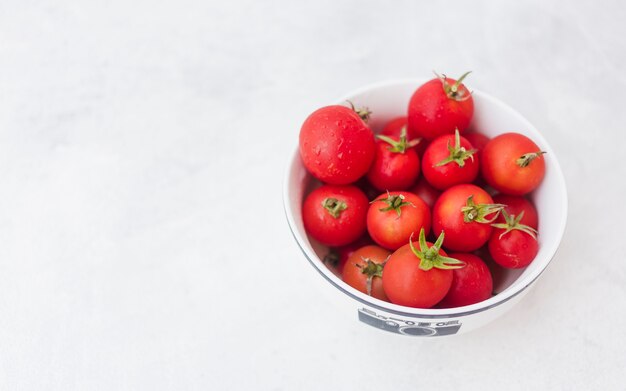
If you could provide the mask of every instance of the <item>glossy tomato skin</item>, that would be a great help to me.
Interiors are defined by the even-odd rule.
[[[311,174],[325,183],[340,185],[353,183],[367,172],[374,158],[376,147],[373,132],[354,110],[343,106],[336,105],[321,108],[312,113],[303,123],[299,137],[299,151],[304,165]]]
[[[342,274],[343,281],[354,288],[368,295],[367,286],[367,275],[363,273],[363,269],[367,266],[367,259],[377,264],[384,264],[391,253],[387,250],[375,245],[369,245],[360,248],[351,254],[344,267]],[[384,291],[381,277],[374,276],[372,279],[371,290],[371,296],[384,301],[389,301]]]
[[[422,160],[422,166],[423,174],[426,179],[431,185],[439,190],[444,190],[458,184],[466,183],[470,183],[476,179],[479,171],[479,161],[477,156],[473,156],[464,160],[464,164],[462,167],[454,161],[437,167],[438,163],[449,157],[450,153],[448,145],[455,146],[455,135],[445,135],[439,137],[431,142],[424,154]],[[468,151],[474,148],[472,144],[463,137],[460,137],[460,145]]]
[[[435,235],[439,235],[442,231],[445,232],[445,239],[444,246],[447,250],[463,252],[470,252],[476,250],[485,244],[489,239],[493,229],[490,224],[473,221],[469,222],[464,222],[464,215],[460,208],[465,207],[469,197],[473,195],[473,200],[475,204],[493,204],[493,200],[487,192],[479,187],[471,184],[460,184],[452,187],[442,193],[433,207],[433,231]]]
[[[323,244],[331,246],[339,246],[346,245],[362,236],[366,230],[366,220],[369,201],[360,189],[354,186],[324,185],[312,191],[305,199],[302,211],[305,230],[309,235]],[[346,208],[339,213],[335,218],[323,205],[326,199],[335,199],[346,204]]]
[[[403,153],[390,151],[390,144],[382,140],[377,140],[377,149],[374,161],[367,174],[367,178],[374,187],[380,191],[404,190],[414,184],[420,172],[420,161],[415,151],[411,148],[406,149]]]
[[[476,255],[465,253],[452,253],[448,256],[465,262],[465,267],[453,270],[453,278],[451,286],[448,292],[441,302],[436,306],[439,308],[448,308],[459,307],[474,304],[486,300],[492,296],[493,288],[493,281],[492,276],[488,267],[484,261]]]
[[[519,158],[526,154],[540,152],[540,148],[526,136],[516,133],[506,133],[497,136],[489,141],[482,152],[481,173],[486,182],[499,192],[510,195],[524,195],[534,190],[543,180],[545,173],[545,163],[544,158],[541,154],[529,162],[527,166],[521,167],[517,162]]]
[[[506,268],[516,269],[526,267],[534,260],[539,248],[537,240],[530,235],[519,230],[512,230],[501,237],[500,236],[505,230],[497,227],[493,232],[488,244],[489,251],[494,261],[498,264]]]
[[[441,192],[433,187],[422,177],[418,181],[409,191],[415,194],[419,197],[432,209]]]
[[[383,287],[387,296],[392,303],[417,308],[431,308],[444,298],[451,286],[453,277],[452,270],[433,268],[427,271],[420,268],[420,260],[412,251],[408,243],[395,251],[388,260],[383,275]],[[446,256],[444,251],[440,249],[439,254]],[[433,243],[428,243],[429,248]]]
[[[502,194],[496,194],[493,198],[494,202],[497,203],[507,205],[504,209],[509,215],[519,216],[524,211],[524,215],[520,221],[521,224],[527,225],[534,229],[538,229],[538,214],[535,207],[529,200],[524,197],[518,196],[513,196]],[[505,223],[504,215],[499,215],[495,222],[496,223]]]
[[[423,227],[427,235],[430,230],[431,224],[431,213],[429,207],[419,197],[412,193],[404,191],[389,192],[389,196],[404,195],[405,201],[413,204],[403,206],[400,210],[400,217],[395,210],[383,211],[379,210],[388,207],[388,204],[379,200],[388,197],[388,194],[381,194],[375,201],[371,203],[367,212],[367,230],[371,238],[379,245],[390,250],[394,250],[408,243],[411,234],[418,234]]]
[[[430,140],[445,134],[453,134],[456,128],[462,133],[469,125],[473,115],[474,109],[473,99],[470,93],[462,83],[459,87],[459,91],[463,92],[465,99],[460,101],[449,97],[444,90],[442,80],[436,78],[427,82],[418,88],[411,97],[408,107],[408,125],[409,131],[420,136]],[[449,78],[445,79],[451,86],[457,81]]]

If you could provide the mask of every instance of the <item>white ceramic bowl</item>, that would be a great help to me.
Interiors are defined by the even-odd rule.
[[[507,132],[517,132],[527,135],[545,151],[546,174],[542,184],[530,195],[539,213],[539,251],[533,262],[526,269],[509,271],[498,288],[499,293],[485,301],[468,306],[446,309],[417,309],[393,304],[373,298],[347,285],[321,262],[328,250],[308,238],[303,226],[301,210],[303,198],[314,180],[302,164],[297,148],[292,154],[285,178],[283,193],[286,216],[293,235],[304,255],[325,280],[323,289],[332,290],[336,300],[341,301],[348,311],[358,310],[358,319],[366,324],[394,333],[412,336],[444,336],[465,333],[488,323],[512,308],[528,291],[555,255],[565,229],[567,213],[567,196],[564,178],[554,153],[539,131],[517,112],[502,102],[480,91],[473,90],[475,110],[471,128],[481,132],[490,137]],[[368,107],[373,113],[369,123],[373,130],[377,131],[389,120],[395,117],[405,115],[409,99],[415,90],[425,80],[401,80],[378,83],[356,90],[337,102],[342,105],[348,99],[357,107]]]

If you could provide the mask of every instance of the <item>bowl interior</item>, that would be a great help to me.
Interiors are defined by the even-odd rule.
[[[567,199],[564,179],[554,153],[539,132],[518,113],[498,100],[478,91],[474,90],[475,114],[470,128],[491,137],[506,132],[516,132],[524,134],[533,140],[545,151],[546,173],[545,178],[540,186],[531,196],[539,215],[539,252],[533,262],[525,269],[507,270],[498,278],[499,286],[493,287],[499,294],[487,300],[464,308],[469,310],[491,305],[499,300],[504,300],[531,283],[545,268],[556,251],[565,227],[567,206]],[[377,300],[361,293],[340,281],[321,261],[329,249],[308,238],[305,232],[302,221],[301,207],[304,196],[316,182],[305,169],[296,150],[294,154],[287,174],[285,186],[285,206],[288,219],[295,238],[307,256],[326,278],[341,285],[353,295],[382,307],[414,313],[436,313],[449,312],[455,309],[410,309]],[[379,131],[389,119],[405,115],[409,99],[422,80],[408,80],[376,84],[353,92],[337,103],[342,104],[346,100],[350,100],[357,107],[367,107],[373,112],[369,124],[375,132]]]

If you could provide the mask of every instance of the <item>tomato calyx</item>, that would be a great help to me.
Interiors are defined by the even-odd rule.
[[[519,230],[529,235],[534,239],[537,240],[538,231],[530,226],[522,224],[520,222],[524,214],[523,210],[518,216],[510,215],[503,208],[502,213],[506,223],[497,223],[491,224],[494,228],[500,228],[506,230],[499,235],[499,239],[502,239],[503,236],[510,232],[514,230]]]
[[[453,147],[448,140],[447,148],[450,153],[449,156],[436,164],[435,166],[439,167],[447,164],[453,162],[457,163],[459,167],[463,167],[465,165],[465,161],[469,158],[474,162],[474,155],[477,151],[476,149],[472,149],[468,150],[461,146],[460,141],[460,135],[457,127],[455,130],[455,144]]]
[[[407,140],[407,136],[406,125],[401,130],[399,142],[388,136],[384,135],[377,135],[376,137],[390,145],[386,148],[390,151],[396,153],[404,153],[408,149],[414,147],[419,144],[422,139],[420,138],[415,139],[411,140]]]
[[[322,205],[333,218],[339,218],[341,213],[348,208],[347,204],[343,201],[341,201],[335,198],[327,198],[322,201]]]
[[[419,245],[419,251],[414,245],[412,240],[413,236],[413,232],[409,239],[410,248],[413,253],[420,261],[419,268],[425,271],[427,271],[433,268],[444,269],[459,269],[465,266],[465,262],[454,258],[440,255],[439,252],[443,243],[445,235],[443,231],[441,233],[434,244],[430,247],[428,247],[425,237],[425,230],[421,228],[418,241]]]
[[[372,113],[367,107],[362,107],[357,109],[351,101],[347,100],[352,110],[366,123],[368,122]]]
[[[537,151],[539,152],[535,152],[527,153],[523,155],[516,160],[516,164],[521,167],[527,167],[533,160],[542,155],[546,153],[545,151]]]
[[[383,198],[376,199],[370,202],[371,203],[378,201],[385,202],[388,206],[383,208],[379,208],[379,211],[384,212],[392,210],[396,211],[399,218],[401,215],[401,208],[405,206],[409,205],[415,208],[414,204],[405,200],[405,195],[401,194],[391,196],[387,190],[387,197]]]
[[[360,258],[367,264],[364,266],[356,264],[356,266],[361,269],[361,273],[365,274],[367,276],[366,285],[367,294],[371,296],[372,286],[372,282],[374,277],[378,277],[382,278],[383,272],[384,267],[387,261],[386,259],[383,263],[376,263],[369,259],[370,258],[362,257]]]
[[[468,99],[471,97],[471,93],[466,93],[467,90],[459,89],[463,81],[472,71],[468,71],[461,76],[455,83],[451,85],[447,80],[447,76],[444,74],[440,75],[436,72],[434,72],[437,77],[441,80],[443,89],[448,98],[458,101],[463,101]]]
[[[466,205],[460,209],[464,216],[464,222],[468,223],[473,222],[484,223],[488,224],[493,223],[503,209],[507,205],[501,204],[475,204],[473,199],[473,195],[470,195],[467,200]],[[488,218],[487,216],[491,215],[494,214],[493,217]]]

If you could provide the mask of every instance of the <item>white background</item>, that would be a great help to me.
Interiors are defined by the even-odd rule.
[[[626,355],[625,147],[626,7],[622,1],[407,1],[389,2],[337,1],[295,2],[135,1],[1,1],[0,7],[0,390],[153,390],[176,389],[220,390],[389,389],[622,389]],[[502,99],[526,116],[545,136],[559,158],[567,180],[570,200],[569,224],[558,255],[527,297],[510,313],[481,330],[456,338],[437,340],[408,339],[378,331],[356,322],[356,314],[339,311],[324,292],[328,288],[300,253],[287,228],[281,201],[282,176],[303,119],[313,110],[362,85],[391,78],[430,77],[433,69],[455,76],[472,69],[466,84]]]

